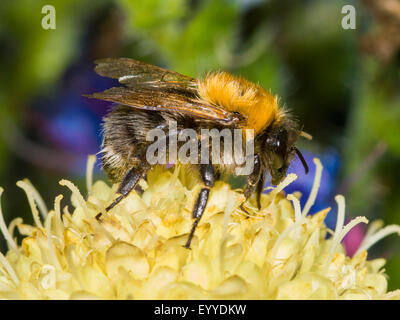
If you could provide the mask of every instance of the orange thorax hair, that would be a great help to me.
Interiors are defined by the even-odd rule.
[[[260,86],[240,77],[238,77],[226,72],[216,72],[207,74],[203,80],[199,80],[198,85],[198,90],[200,98],[212,104],[220,107],[228,111],[234,112],[238,112],[242,115],[247,118],[244,127],[250,129],[254,129],[255,135],[268,127],[280,114],[277,101],[277,97],[272,95],[271,93]]]

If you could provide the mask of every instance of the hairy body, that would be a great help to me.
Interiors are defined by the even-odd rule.
[[[92,97],[114,102],[118,104],[104,119],[103,132],[104,137],[102,149],[103,157],[103,168],[113,182],[120,182],[119,193],[121,194],[107,209],[111,209],[128,194],[151,167],[146,158],[146,151],[151,143],[146,138],[149,131],[156,128],[165,131],[167,139],[171,139],[168,130],[169,123],[174,120],[177,124],[177,133],[186,128],[190,128],[196,131],[198,142],[202,140],[201,129],[229,130],[233,134],[234,129],[252,129],[254,133],[254,169],[247,177],[247,185],[244,191],[246,199],[256,192],[258,205],[267,172],[271,175],[271,184],[277,184],[283,179],[293,156],[298,154],[307,172],[308,168],[295,144],[301,132],[299,126],[278,104],[278,99],[262,87],[247,80],[224,72],[209,73],[202,79],[195,79],[137,61],[122,58],[101,60],[95,70],[101,75],[116,78],[127,87],[115,87],[100,93],[95,93]],[[192,165],[199,174],[204,186],[200,193],[193,212],[195,220],[186,245],[188,249],[196,227],[206,206],[209,192],[219,174],[224,172],[231,173],[242,163],[202,163],[198,158],[198,164]],[[247,136],[243,135],[242,154],[246,154]],[[178,148],[186,142],[179,141]],[[221,151],[225,148],[222,142]],[[210,156],[214,150],[209,150]]]

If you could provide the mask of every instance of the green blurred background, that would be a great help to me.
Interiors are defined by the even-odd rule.
[[[18,179],[29,178],[42,195],[48,207],[52,207],[55,195],[65,191],[57,183],[62,178],[69,178],[85,191],[84,177],[86,156],[99,151],[101,118],[110,108],[109,104],[82,98],[82,94],[102,90],[116,83],[93,74],[93,61],[98,58],[124,56],[154,64],[196,77],[211,69],[223,69],[257,82],[280,96],[282,101],[304,125],[304,130],[313,135],[313,142],[302,141],[299,146],[310,157],[321,156],[329,174],[323,181],[325,196],[331,200],[338,191],[346,196],[346,217],[365,215],[369,220],[382,219],[388,224],[400,223],[400,93],[399,88],[400,0],[333,1],[329,0],[126,0],[58,0],[1,0],[0,5],[0,185],[5,188],[2,204],[6,223],[19,216],[31,224],[30,210],[23,191],[14,185]],[[372,248],[370,258],[381,256],[389,259],[386,269],[390,279],[390,289],[400,288],[400,240],[392,235]],[[342,6],[352,4],[356,9],[356,30],[342,29]],[[43,5],[53,5],[56,10],[56,29],[44,30],[41,23]],[[97,163],[97,177],[105,178]],[[299,188],[310,188],[310,184],[300,182]],[[1,242],[1,251],[6,250],[5,242]]]

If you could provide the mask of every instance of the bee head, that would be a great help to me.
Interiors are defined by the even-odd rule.
[[[297,154],[301,161],[305,169],[305,172],[308,173],[308,167],[302,155],[295,145],[297,139],[300,133],[294,126],[285,123],[283,124],[276,124],[271,126],[266,133],[264,137],[264,143],[263,150],[266,150],[264,160],[271,175],[271,181],[272,185],[276,185],[280,183],[286,175],[287,170],[294,155]]]

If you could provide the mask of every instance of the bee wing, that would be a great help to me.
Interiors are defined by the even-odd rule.
[[[129,106],[140,109],[160,111],[175,112],[201,118],[208,120],[213,120],[225,125],[231,125],[236,123],[240,120],[237,115],[216,106],[210,105],[204,102],[200,102],[196,97],[197,90],[196,79],[171,71],[130,59],[126,58],[109,58],[96,61],[97,65],[95,70],[99,75],[107,77],[116,78],[126,86],[116,87],[91,95],[84,95],[84,96],[113,102]]]
[[[162,111],[182,114],[200,118],[207,120],[213,120],[224,125],[235,125],[239,120],[237,115],[220,108],[200,102],[190,97],[179,92],[168,91],[143,87],[139,88],[114,87],[110,89],[90,95],[85,95],[83,96],[109,101],[139,109],[158,111]]]
[[[182,87],[189,90],[194,89],[196,83],[196,79],[168,70],[155,66],[151,65],[135,60],[127,58],[108,58],[97,60],[95,70],[100,75],[106,77],[115,78],[119,80],[119,82],[129,87],[148,86],[156,86],[159,88],[165,87],[178,89]]]

